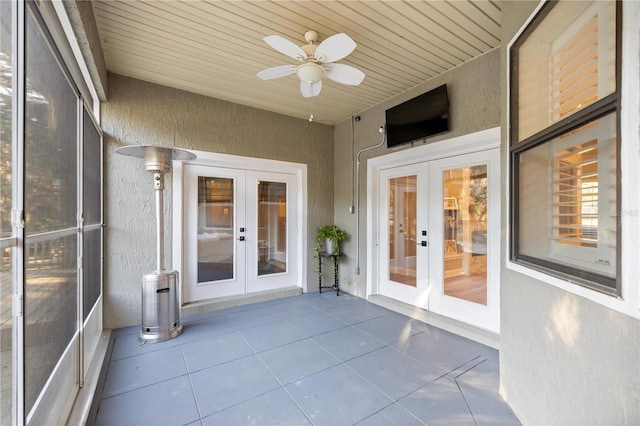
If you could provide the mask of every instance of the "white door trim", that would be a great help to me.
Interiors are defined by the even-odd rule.
[[[296,178],[297,193],[295,195],[298,208],[294,218],[297,223],[296,244],[299,249],[291,255],[298,256],[295,260],[298,266],[296,276],[296,285],[302,288],[303,292],[307,292],[307,261],[307,164],[215,153],[206,151],[189,150],[197,155],[197,159],[187,163],[189,164],[211,166],[215,167],[294,174]],[[183,201],[184,193],[183,189],[184,163],[174,161],[172,176],[172,260],[170,264],[173,269],[178,271],[179,276],[183,276],[184,266],[184,244],[183,231],[185,224],[185,216],[183,212]],[[182,293],[180,286],[180,306],[183,306]]]
[[[377,266],[380,262],[378,248],[380,242],[378,209],[379,199],[379,175],[380,171],[401,166],[435,160],[492,149],[500,148],[501,136],[500,126],[465,135],[392,153],[367,160],[367,192],[366,257],[367,261],[366,272],[366,297],[380,294],[380,275]]]

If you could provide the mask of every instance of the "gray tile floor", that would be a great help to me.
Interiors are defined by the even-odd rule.
[[[520,424],[498,393],[499,379],[498,354],[495,350],[372,304],[350,295],[330,293],[314,293],[211,312],[183,318],[184,333],[179,337],[160,343],[140,345],[137,340],[138,327],[116,330],[96,421],[97,425],[322,425]]]

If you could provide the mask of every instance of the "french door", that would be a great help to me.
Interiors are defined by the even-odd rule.
[[[183,289],[183,299],[184,303],[293,286],[297,275],[296,248],[296,180],[294,175],[289,174],[195,165],[185,165],[184,184],[185,189],[184,206],[185,217]]]
[[[380,173],[380,218],[380,229],[381,243],[379,247],[381,261],[380,266],[380,292],[412,305],[428,308],[429,285],[428,280],[428,263],[421,260],[427,255],[428,219],[428,163],[386,169]]]
[[[495,149],[381,170],[379,174],[379,224],[380,294],[492,331],[499,332],[499,203],[499,151]]]

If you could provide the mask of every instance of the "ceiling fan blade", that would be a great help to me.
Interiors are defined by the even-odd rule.
[[[281,53],[290,57],[301,61],[308,57],[307,56],[306,53],[298,46],[292,42],[282,37],[277,35],[268,36],[263,39],[266,43],[274,49]]]
[[[268,80],[282,77],[293,74],[296,67],[291,65],[282,65],[284,66],[279,66],[266,69],[258,73],[257,72],[257,77],[264,80]]]
[[[318,60],[325,63],[328,62],[333,62],[342,59],[351,53],[356,47],[356,43],[347,35],[343,33],[339,33],[329,37],[319,44],[314,55]]]
[[[342,84],[351,85],[358,85],[364,80],[365,74],[361,71],[349,65],[341,64],[326,64],[324,67],[328,69],[326,76],[332,80]]]
[[[300,90],[302,94],[305,98],[317,96],[320,92],[322,87],[322,81],[318,81],[317,83],[310,84],[307,82],[301,81],[300,86]]]

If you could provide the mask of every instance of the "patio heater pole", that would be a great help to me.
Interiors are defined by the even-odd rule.
[[[142,343],[151,342],[159,342],[176,337],[182,333],[179,317],[179,306],[177,294],[178,282],[178,271],[164,270],[164,216],[163,207],[164,175],[171,172],[171,161],[192,160],[196,158],[195,154],[180,149],[159,147],[146,145],[119,147],[116,151],[119,154],[140,158],[144,158],[145,170],[153,173],[153,184],[155,192],[156,206],[156,228],[157,246],[156,271],[144,275],[142,289],[142,324],[139,339]]]
[[[164,225],[163,202],[164,180],[164,174],[155,171],[154,176],[154,186],[156,198],[156,217],[157,239],[157,270],[159,271],[164,270],[164,231],[163,233]]]

